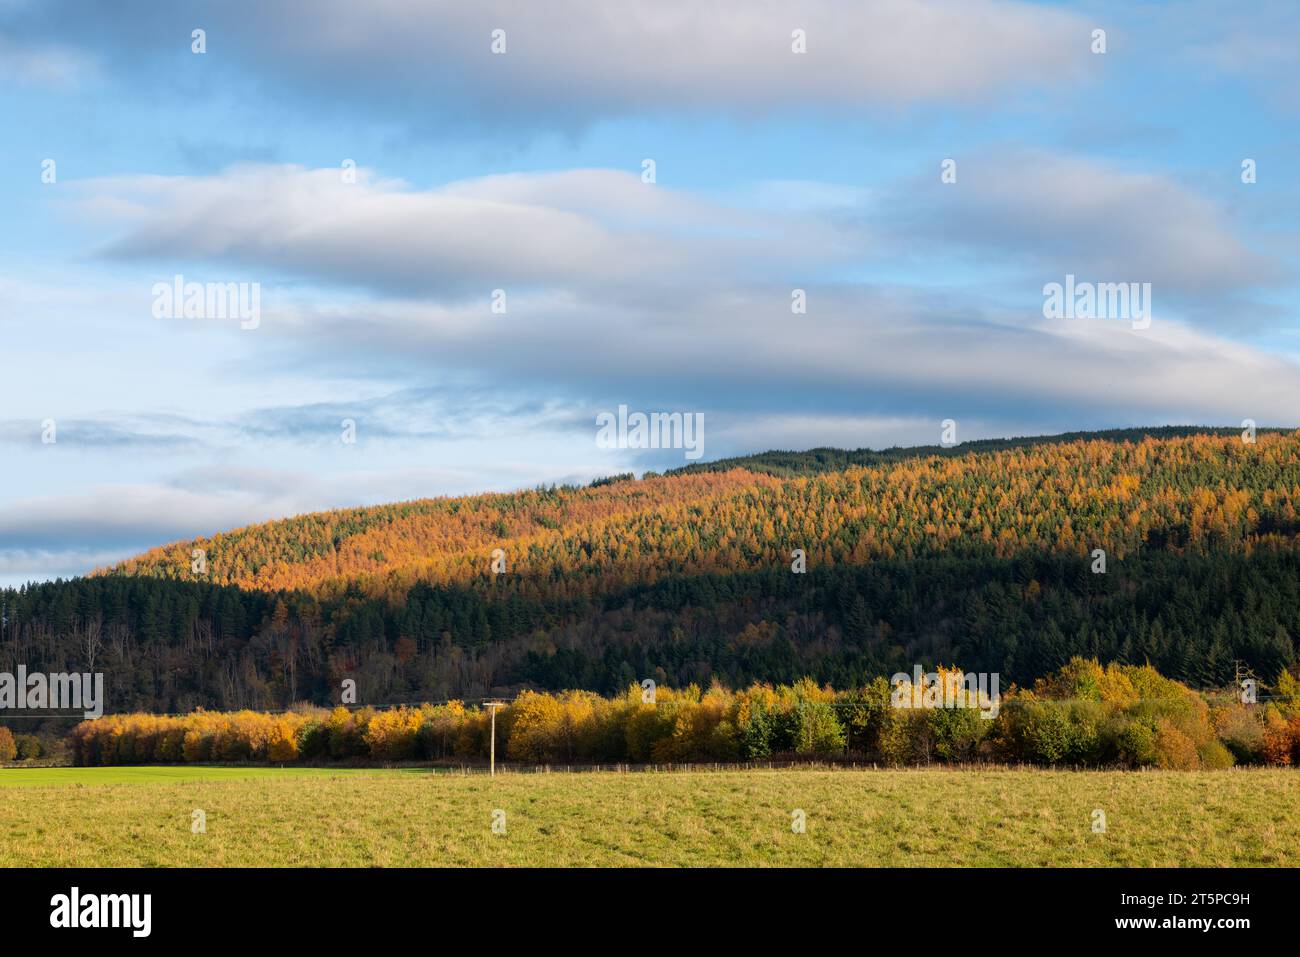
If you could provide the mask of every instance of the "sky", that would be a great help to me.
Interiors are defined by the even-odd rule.
[[[0,585],[82,574],[158,544],[313,510],[563,483],[686,464],[686,450],[612,447],[598,441],[597,417],[619,409],[701,416],[704,460],[770,449],[935,444],[951,419],[957,440],[1176,423],[1300,425],[1300,340],[1295,323],[1300,255],[1300,13],[1292,2],[1052,4],[998,0],[795,0],[467,2],[312,0],[116,3],[0,0]],[[1114,316],[1048,317],[1044,287],[1067,278],[1149,290],[1149,324]],[[165,302],[176,278],[257,295],[255,321]]]

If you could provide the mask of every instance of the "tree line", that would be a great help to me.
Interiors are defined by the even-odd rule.
[[[717,685],[679,689],[631,687],[619,696],[603,697],[587,691],[525,692],[499,711],[496,719],[497,753],[510,761],[529,764],[714,762],[852,756],[893,766],[985,761],[1073,766],[1184,769],[1300,763],[1300,675],[1283,671],[1269,695],[1247,704],[1237,690],[1203,694],[1162,676],[1150,666],[1117,665],[1076,658],[1027,689],[1009,688],[996,698],[996,707],[900,707],[913,699],[909,681],[879,677],[860,688],[838,692],[805,679],[790,685],[755,684],[734,692]],[[74,761],[83,765],[184,762],[482,762],[489,754],[491,721],[486,710],[456,701],[437,705],[321,709],[304,708],[282,713],[199,711],[186,716],[112,715],[77,725],[69,735]],[[932,680],[960,685],[960,669],[940,669]]]

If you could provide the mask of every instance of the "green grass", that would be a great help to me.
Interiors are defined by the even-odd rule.
[[[297,778],[358,773],[374,773],[365,769],[283,768],[252,766],[194,766],[177,765],[137,767],[53,767],[26,769],[22,768],[0,769],[0,787],[81,786],[159,782],[182,782],[240,780],[259,778]]]
[[[1011,770],[762,770],[717,772],[464,775],[404,770],[153,767],[0,770],[0,866],[226,866],[807,865],[874,866],[1300,866],[1300,772],[1289,769],[1151,773]],[[191,834],[192,810],[205,810],[207,833]],[[493,810],[506,811],[506,835],[491,832]],[[792,810],[806,812],[806,834],[791,832]],[[1106,833],[1092,832],[1093,809],[1106,812]]]

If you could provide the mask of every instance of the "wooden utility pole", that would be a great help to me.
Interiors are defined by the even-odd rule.
[[[495,723],[496,713],[499,708],[503,707],[506,703],[500,700],[484,701],[485,706],[490,710],[491,716],[490,759],[490,775],[495,776]]]

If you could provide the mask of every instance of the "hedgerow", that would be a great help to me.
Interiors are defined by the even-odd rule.
[[[497,713],[495,750],[500,759],[526,764],[649,763],[762,761],[777,758],[833,758],[846,755],[891,765],[966,762],[998,762],[1069,766],[1182,769],[1223,768],[1238,764],[1300,765],[1300,700],[1296,676],[1283,672],[1275,695],[1244,705],[1233,693],[1201,693],[1162,676],[1149,666],[1102,665],[1078,657],[1030,689],[1008,688],[991,717],[974,708],[908,708],[895,706],[893,688],[882,676],[864,688],[837,692],[806,679],[791,685],[755,684],[736,692],[719,687],[658,688],[650,702],[636,685],[612,699],[581,690],[555,694],[525,691]],[[283,713],[198,711],[184,716],[112,715],[77,725],[69,735],[73,759],[79,765],[216,762],[328,762],[479,761],[488,758],[491,720],[484,709],[455,702],[383,709],[305,708]],[[940,669],[940,675],[958,676],[956,669]]]

